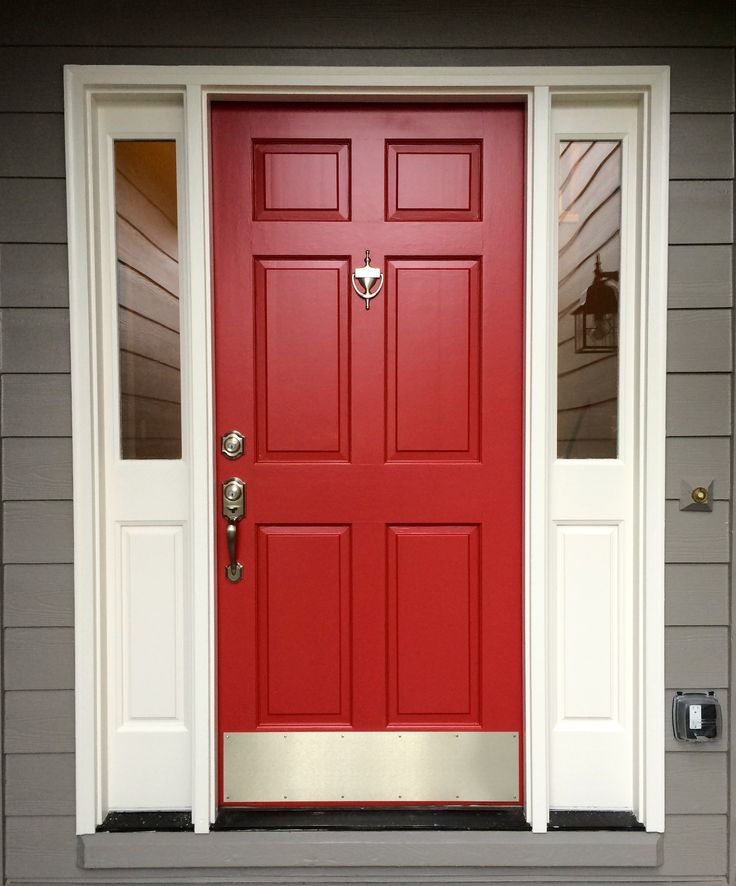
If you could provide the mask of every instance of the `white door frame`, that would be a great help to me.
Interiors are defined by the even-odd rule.
[[[215,814],[214,513],[209,196],[208,105],[213,96],[244,99],[470,101],[510,95],[528,103],[526,318],[525,737],[525,784],[528,818],[535,832],[546,831],[548,815],[548,600],[551,526],[549,504],[550,456],[555,414],[549,375],[555,282],[551,277],[551,97],[558,94],[639,96],[644,140],[639,272],[640,288],[639,416],[644,430],[639,453],[640,484],[637,492],[640,599],[635,619],[644,643],[636,675],[638,723],[638,814],[651,832],[664,830],[664,512],[666,268],[667,261],[669,69],[664,67],[385,68],[303,67],[66,66],[65,90],[74,456],[74,540],[75,548],[77,833],[93,833],[105,812],[100,789],[105,764],[101,722],[101,578],[97,355],[94,208],[91,153],[96,99],[118,95],[134,99],[164,93],[182,97],[185,198],[181,211],[186,257],[182,321],[188,330],[186,386],[182,393],[188,408],[191,549],[186,567],[191,578],[192,817],[196,832],[207,832]]]

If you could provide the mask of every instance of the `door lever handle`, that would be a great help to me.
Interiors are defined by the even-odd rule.
[[[246,506],[246,490],[244,482],[239,477],[232,477],[224,482],[222,486],[222,515],[227,519],[226,536],[229,563],[226,565],[225,572],[227,580],[233,583],[241,581],[243,574],[243,566],[237,559],[237,523],[245,516]]]
[[[236,583],[242,579],[243,568],[242,564],[237,561],[237,522],[229,519],[226,531],[226,535],[229,559],[229,563],[226,567],[226,576],[229,581]]]

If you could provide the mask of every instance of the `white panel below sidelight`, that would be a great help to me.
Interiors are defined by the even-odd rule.
[[[122,633],[123,723],[131,726],[130,721],[164,721],[181,720],[183,712],[183,673],[177,666],[183,659],[183,602],[182,544],[183,530],[181,526],[123,526],[121,527]]]
[[[627,592],[621,578],[625,571],[623,540],[624,528],[618,520],[607,523],[557,523],[554,532],[554,549],[556,588],[551,615],[550,647],[551,657],[550,682],[552,689],[550,748],[551,752],[550,793],[552,808],[580,808],[633,809],[631,769],[633,752],[631,728],[631,666],[632,642]]]
[[[110,709],[108,808],[122,810],[154,808],[182,809],[190,803],[189,772],[190,744],[186,691],[188,678],[186,659],[188,621],[186,607],[184,572],[185,528],[179,524],[121,524],[119,528],[119,542],[116,559],[119,565],[117,599],[109,614],[115,654],[109,662],[109,677],[116,689],[110,693]]]
[[[574,719],[617,720],[619,650],[618,646],[619,556],[619,525],[557,526],[557,575],[560,603],[557,614],[560,640],[557,646],[558,685],[560,689],[557,699],[557,727]]]

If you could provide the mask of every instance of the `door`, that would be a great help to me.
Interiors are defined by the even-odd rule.
[[[216,425],[218,436],[235,429],[245,437],[240,458],[217,449],[219,802],[226,804],[521,803],[522,696],[523,228],[524,108],[509,104],[461,106],[226,104],[212,106],[212,160]],[[244,514],[236,522],[221,491],[232,477],[243,481]],[[233,570],[225,531],[236,536]],[[369,265],[375,279],[352,275]]]

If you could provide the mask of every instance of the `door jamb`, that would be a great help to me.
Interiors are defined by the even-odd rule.
[[[188,252],[190,352],[182,358],[190,360],[189,413],[192,431],[190,532],[208,544],[191,544],[193,688],[192,818],[196,832],[207,832],[215,814],[214,669],[214,535],[212,439],[211,309],[208,162],[208,104],[213,97],[238,99],[472,101],[504,96],[528,100],[526,301],[525,564],[525,772],[527,815],[535,832],[547,830],[547,688],[548,478],[552,422],[549,407],[549,294],[554,292],[549,269],[550,98],[557,93],[623,93],[641,96],[646,142],[643,195],[640,419],[646,418],[647,433],[641,449],[641,485],[637,493],[641,581],[646,590],[638,617],[645,648],[638,669],[639,763],[644,772],[639,791],[639,815],[651,832],[664,830],[664,714],[662,709],[664,628],[664,519],[665,359],[668,168],[669,68],[663,67],[386,68],[300,67],[66,66],[65,89],[74,455],[75,641],[77,833],[93,833],[102,816],[99,789],[103,760],[99,723],[100,689],[96,674],[100,659],[97,446],[97,403],[91,393],[97,343],[89,305],[94,298],[92,218],[89,184],[89,148],[96,97],[117,93],[139,97],[162,92],[183,96],[186,155],[184,223]]]

